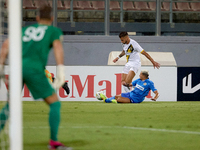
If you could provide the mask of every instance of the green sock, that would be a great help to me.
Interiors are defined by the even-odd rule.
[[[6,104],[2,109],[0,113],[0,133],[1,131],[4,127],[6,123],[7,119],[8,121],[9,113],[9,106],[8,101]]]
[[[50,105],[49,121],[50,128],[50,132],[51,140],[56,141],[57,141],[57,137],[58,131],[60,120],[60,110],[61,104],[58,100],[57,102],[55,102],[51,104]]]

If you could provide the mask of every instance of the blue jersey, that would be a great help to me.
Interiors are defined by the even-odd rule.
[[[136,87],[135,88],[134,90],[130,92],[130,97],[133,99],[134,103],[139,103],[143,101],[148,94],[151,89],[153,92],[157,90],[154,86],[154,84],[151,80],[147,79],[143,81],[140,79],[138,79],[134,81],[133,80],[132,85]]]

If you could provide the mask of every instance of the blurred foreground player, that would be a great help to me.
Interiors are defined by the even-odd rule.
[[[154,86],[154,83],[150,80],[149,79],[149,75],[148,71],[144,70],[140,72],[140,78],[132,82],[133,83],[129,85],[136,87],[131,92],[127,93],[123,93],[119,95],[114,96],[110,98],[108,98],[102,93],[100,93],[101,98],[107,103],[141,103],[145,98],[148,94],[151,89],[154,92],[155,96],[155,97],[150,100],[156,101],[159,96],[159,94],[157,90]]]
[[[35,100],[41,98],[49,105],[50,109],[49,116],[50,134],[49,149],[52,150],[58,149],[67,150],[72,150],[68,147],[65,147],[62,143],[58,142],[57,138],[59,125],[60,121],[60,110],[61,104],[59,100],[58,102],[58,97],[54,89],[59,89],[63,85],[65,81],[63,59],[64,53],[62,45],[62,41],[63,37],[62,31],[58,28],[51,26],[53,20],[51,14],[51,7],[47,6],[42,6],[39,10],[39,16],[37,16],[37,23],[23,28],[22,31],[22,47],[23,45],[22,54],[22,69],[23,81],[27,86],[32,94]],[[55,57],[57,65],[57,75],[52,87],[45,75],[44,70],[46,65],[49,52],[52,47],[53,47]],[[8,54],[8,39],[3,44],[1,51],[0,60],[0,75],[3,74],[3,66],[5,62],[6,58]]]
[[[45,74],[50,83],[53,83],[55,80],[54,76],[53,78],[50,72],[46,69],[45,70]],[[70,90],[68,86],[68,84],[69,83],[65,82],[62,87],[66,92],[68,96],[70,94]]]
[[[119,35],[119,37],[121,41],[123,50],[119,56],[112,61],[115,63],[119,60],[119,59],[125,55],[126,55],[127,63],[126,63],[124,68],[122,72],[122,78],[121,82],[124,87],[124,89],[126,92],[130,92],[130,89],[128,85],[131,83],[136,74],[140,68],[141,66],[141,62],[140,58],[139,53],[143,54],[148,59],[151,61],[154,67],[155,68],[159,69],[160,68],[160,64],[153,59],[136,41],[130,38],[129,37],[127,32],[121,32]]]

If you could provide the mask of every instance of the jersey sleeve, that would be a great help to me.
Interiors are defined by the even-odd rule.
[[[136,86],[137,83],[139,79],[136,79],[138,80],[134,80],[132,83],[132,86]]]
[[[151,80],[150,84],[150,88],[153,92],[158,90],[156,89],[153,82]]]
[[[62,31],[58,28],[55,28],[55,26],[51,37],[51,41],[52,43],[56,40],[61,40],[59,41],[63,42],[63,35]]]
[[[142,53],[144,49],[136,42],[135,41],[134,46],[135,50],[139,52],[140,53]]]

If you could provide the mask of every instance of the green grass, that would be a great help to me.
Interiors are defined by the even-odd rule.
[[[61,111],[62,115],[61,127],[59,133],[59,140],[63,142],[63,143],[72,147],[76,150],[152,150],[200,150],[200,102],[144,102],[140,104],[108,104],[101,102],[62,102],[62,107]],[[43,102],[23,102],[23,126],[24,150],[46,150],[49,137],[48,117],[49,107]],[[168,132],[169,130],[190,131],[198,132],[198,134],[192,134],[173,132]],[[165,132],[150,129],[166,129]],[[140,127],[140,129],[134,128],[124,128],[124,126],[129,127]],[[142,128],[147,128],[144,131]]]

